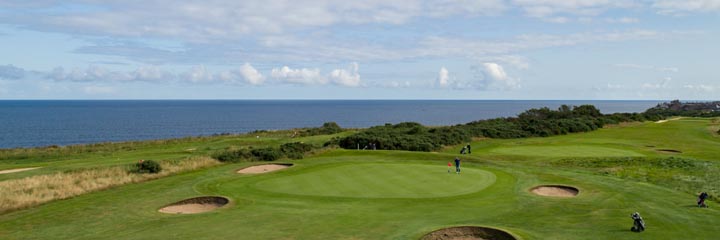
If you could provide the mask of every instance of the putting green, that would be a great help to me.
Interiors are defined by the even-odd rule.
[[[442,164],[434,165],[410,164],[354,164],[320,169],[301,174],[275,178],[256,183],[254,187],[267,191],[300,195],[308,195],[342,197],[373,198],[422,198],[445,197],[473,193],[481,190],[493,184],[496,178],[493,173],[475,168],[462,168],[462,174],[447,173],[447,167]]]
[[[606,147],[582,145],[567,145],[565,146],[527,146],[507,147],[503,147],[492,149],[491,152],[501,154],[513,155],[536,156],[559,157],[641,157],[645,155],[632,151]]]

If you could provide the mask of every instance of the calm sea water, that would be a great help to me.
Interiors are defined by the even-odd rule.
[[[319,126],[325,122],[333,121],[344,127],[368,127],[381,124],[413,121],[428,125],[450,125],[491,118],[515,116],[522,111],[532,108],[545,107],[556,108],[563,104],[573,105],[594,104],[604,113],[627,112],[641,112],[661,101],[555,101],[433,100],[307,100],[171,100],[55,101],[48,101],[0,101],[0,148],[64,145],[113,141],[157,139],[205,135],[220,133],[241,133],[256,130],[269,130]]]

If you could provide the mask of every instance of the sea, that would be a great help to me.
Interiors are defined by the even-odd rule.
[[[530,108],[548,107],[554,110],[563,104],[574,105],[593,104],[604,113],[629,112],[641,112],[664,101],[611,101],[549,100],[1,100],[0,105],[0,148],[9,148],[80,144],[106,142],[175,138],[191,136],[203,136],[226,133],[243,133],[259,130],[273,130],[321,126],[325,122],[335,122],[346,128],[364,128],[388,123],[415,122],[430,126],[452,125],[499,117],[512,117]]]

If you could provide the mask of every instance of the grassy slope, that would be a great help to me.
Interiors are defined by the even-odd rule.
[[[290,190],[264,191],[257,186],[295,177],[312,178],[311,173],[336,168],[344,169],[339,175],[354,171],[352,165],[385,164],[390,168],[401,162],[434,166],[449,183],[464,175],[446,174],[446,163],[455,156],[455,149],[447,149],[448,153],[424,153],[336,150],[303,160],[295,161],[296,166],[282,171],[259,175],[237,175],[233,171],[248,164],[233,164],[143,183],[123,186],[0,216],[0,239],[54,238],[98,239],[103,238],[145,239],[172,238],[313,239],[417,239],[424,233],[443,226],[464,225],[481,225],[498,227],[512,232],[523,239],[679,239],[717,239],[717,226],[720,222],[720,212],[716,208],[700,209],[693,206],[694,195],[650,184],[591,174],[570,168],[552,168],[540,163],[562,158],[579,156],[547,155],[564,149],[588,148],[594,158],[625,151],[646,156],[670,156],[654,149],[659,148],[683,150],[682,156],[708,160],[718,160],[720,140],[708,132],[708,120],[686,119],[659,124],[647,123],[636,126],[604,129],[590,133],[544,138],[501,140],[485,140],[473,143],[473,156],[466,156],[464,168],[492,172],[496,178],[494,184],[478,192],[455,196],[431,198],[403,198],[347,197],[330,197],[289,194]],[[163,205],[197,195],[224,195],[234,200],[230,206],[208,213],[193,215],[169,215],[156,212]],[[582,191],[578,197],[569,199],[541,197],[530,194],[528,189],[538,184],[566,184],[578,187]],[[629,232],[632,221],[628,215],[635,211],[641,212],[648,225],[648,231],[638,234]],[[519,146],[552,147],[551,151],[526,151],[522,154],[507,154],[496,150]],[[396,177],[415,178],[414,171],[399,171],[396,175],[387,173],[375,174],[376,180]],[[346,180],[337,186],[361,187],[355,182]],[[618,151],[593,151],[608,148]]]

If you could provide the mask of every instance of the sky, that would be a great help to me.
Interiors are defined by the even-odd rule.
[[[125,0],[0,0],[0,99],[454,99],[593,100],[717,100],[720,95],[720,0],[440,0],[436,1],[396,0],[335,1],[327,0],[245,0],[241,1]]]

